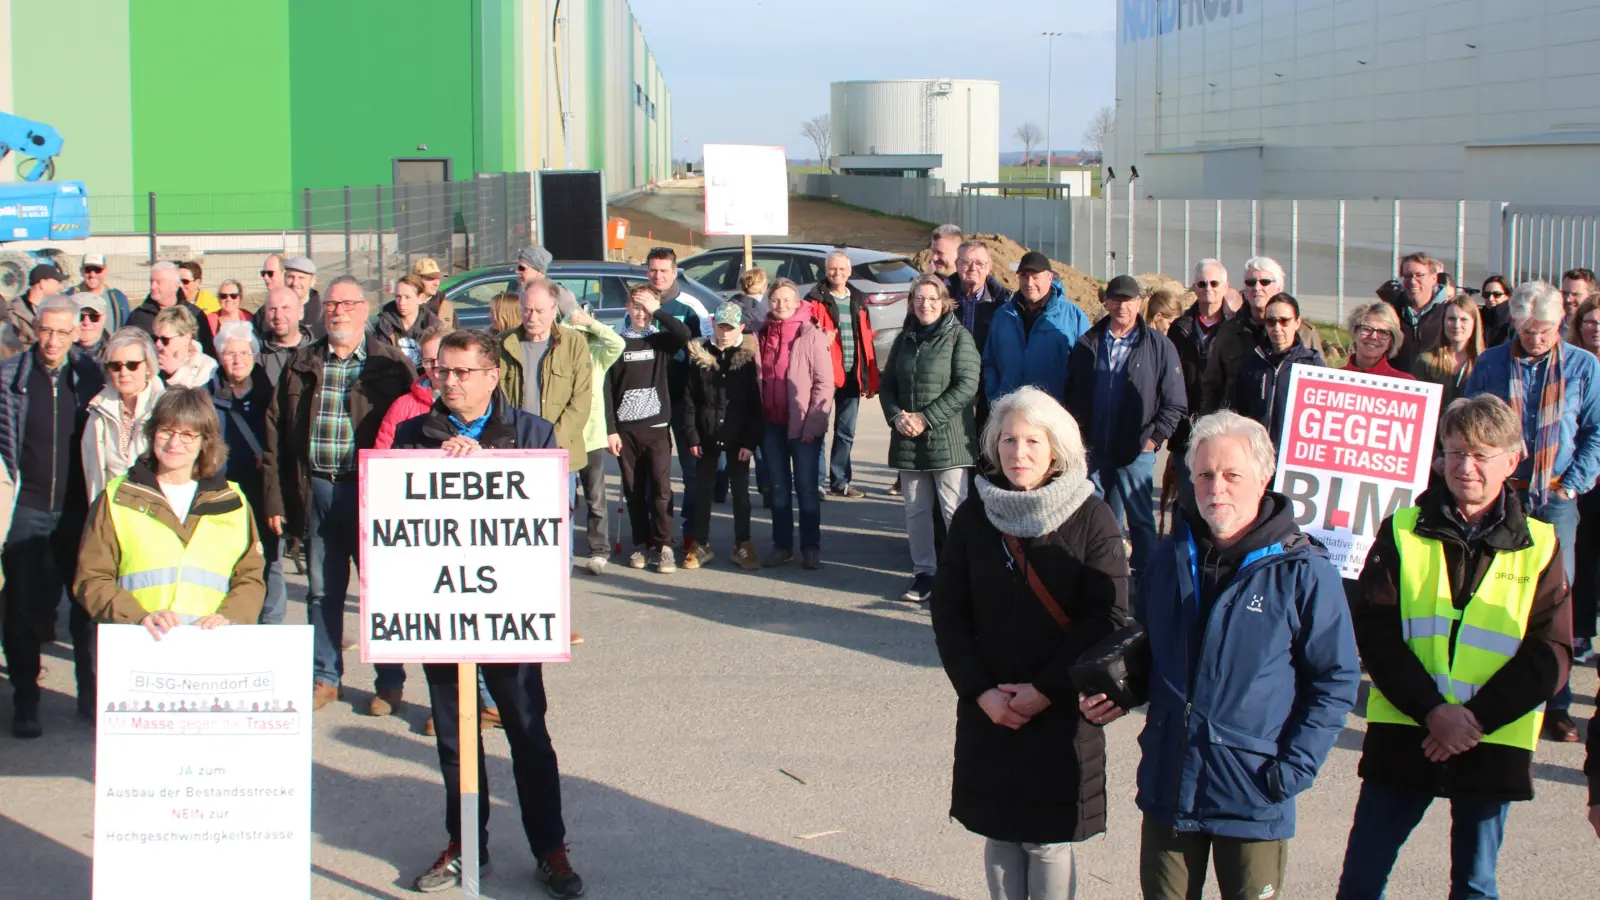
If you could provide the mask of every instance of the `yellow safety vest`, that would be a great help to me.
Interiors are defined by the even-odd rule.
[[[1442,543],[1415,534],[1420,508],[1412,507],[1393,514],[1393,532],[1400,559],[1399,600],[1403,637],[1433,678],[1441,694],[1450,703],[1465,703],[1517,652],[1525,633],[1540,574],[1553,560],[1556,542],[1553,526],[1530,518],[1525,520],[1534,544],[1526,550],[1496,553],[1485,576],[1464,609],[1454,608]],[[1537,708],[1482,738],[1484,742],[1535,750],[1542,726],[1544,703]],[[1368,722],[1416,725],[1415,721],[1397,710],[1375,686],[1369,695]],[[1459,621],[1453,662],[1449,645],[1453,625]]]
[[[239,508],[226,513],[200,516],[191,539],[186,546],[178,534],[148,511],[149,507],[133,508],[113,501],[126,476],[113,480],[105,489],[120,550],[118,586],[130,592],[146,611],[170,610],[181,615],[203,616],[215,613],[226,598],[235,566],[250,547],[249,506],[241,502]],[[230,489],[243,496],[237,485],[229,482]]]

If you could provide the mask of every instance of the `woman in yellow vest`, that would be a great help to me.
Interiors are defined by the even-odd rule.
[[[1384,520],[1365,562],[1352,612],[1359,653],[1372,681],[1359,774],[1363,782],[1349,838],[1337,897],[1341,900],[1379,900],[1398,852],[1435,797],[1448,799],[1451,806],[1450,898],[1497,897],[1496,867],[1511,802],[1533,800],[1532,756],[1539,739],[1545,704],[1567,679],[1572,639],[1569,592],[1555,527],[1527,516],[1508,480],[1524,455],[1519,417],[1500,398],[1486,394],[1453,402],[1441,420],[1445,461],[1444,484],[1430,486],[1413,505]]]
[[[155,638],[184,623],[208,629],[232,623],[255,624],[264,599],[264,562],[254,519],[240,489],[222,476],[227,452],[210,395],[203,389],[175,388],[160,397],[145,427],[150,448],[125,475],[111,481],[92,507],[81,545],[75,595],[91,616],[102,622],[143,624]]]

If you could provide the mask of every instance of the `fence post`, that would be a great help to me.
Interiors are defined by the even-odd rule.
[[[1185,279],[1189,279],[1191,270],[1190,253],[1191,233],[1190,229],[1191,221],[1190,215],[1191,211],[1191,203],[1190,199],[1184,199],[1184,206],[1183,242],[1184,250],[1183,260],[1184,258],[1183,270]]]
[[[1456,266],[1455,277],[1457,289],[1461,286],[1464,273],[1465,229],[1466,201],[1458,199],[1457,210],[1456,233]]]
[[[1337,317],[1339,322],[1344,322],[1344,307],[1346,276],[1346,201],[1342,198],[1338,203],[1337,244]]]
[[[1156,262],[1155,271],[1158,273],[1162,272],[1162,254],[1163,238],[1162,234],[1163,224],[1162,201],[1158,198],[1155,202],[1156,215],[1155,226],[1155,256]]]
[[[383,185],[375,186],[375,225],[376,263],[377,276],[380,286],[383,282],[384,275],[383,234],[384,230],[383,207]]]
[[[149,264],[153,265],[157,259],[157,206],[156,193],[152,191],[148,193],[148,240]]]
[[[513,230],[511,220],[509,195],[510,175],[501,174],[501,193],[503,216],[503,226],[506,236],[505,242],[507,258],[513,258],[516,252],[522,248],[513,248]]]
[[[1130,178],[1128,191],[1127,208],[1128,223],[1126,272],[1131,275],[1135,274],[1134,258],[1136,223],[1135,191],[1133,182]]]
[[[1250,257],[1258,256],[1258,200],[1252,199],[1250,203]]]
[[[353,274],[352,267],[351,200],[351,189],[347,184],[344,188],[343,200],[344,204],[344,250],[346,274]],[[380,280],[379,291],[382,292],[382,285]]]
[[[1215,205],[1215,213],[1214,258],[1219,260],[1223,257],[1222,248],[1222,238],[1223,218],[1222,214],[1221,199],[1214,201]]]
[[[1115,275],[1114,252],[1112,245],[1112,231],[1114,183],[1108,182],[1103,185],[1104,221],[1105,279],[1108,280]],[[1111,189],[1108,194],[1107,189]]]
[[[1290,277],[1290,294],[1299,297],[1298,278],[1298,256],[1299,236],[1298,232],[1299,220],[1299,205],[1297,199],[1291,201],[1291,207],[1290,242],[1291,246],[1290,257],[1291,270]]]
[[[1394,198],[1392,206],[1392,257],[1391,272],[1398,273],[1400,254],[1401,216],[1400,199]]]
[[[314,258],[312,254],[312,190],[306,187],[303,191],[303,220],[305,244],[305,255],[309,258]]]

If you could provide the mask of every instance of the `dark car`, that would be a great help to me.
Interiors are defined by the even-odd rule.
[[[596,319],[620,330],[626,317],[628,290],[632,284],[648,282],[644,266],[615,262],[558,262],[552,264],[547,274],[551,280],[569,289]],[[518,290],[519,282],[514,266],[505,265],[474,270],[448,278],[440,288],[453,305],[461,328],[490,328],[492,315],[490,304],[493,298],[503,292]],[[709,313],[714,313],[722,299],[715,293],[685,277],[680,270],[678,284],[681,291],[698,299]]]
[[[880,368],[886,365],[890,349],[908,314],[907,296],[910,286],[920,274],[906,256],[861,248],[820,244],[762,244],[754,246],[752,255],[755,266],[765,271],[770,279],[787,278],[797,283],[803,295],[822,279],[827,256],[836,250],[845,251],[852,265],[851,283],[866,295],[870,321],[875,333],[874,346]],[[680,261],[681,272],[724,298],[738,292],[738,281],[744,267],[744,250],[737,247],[707,251]]]

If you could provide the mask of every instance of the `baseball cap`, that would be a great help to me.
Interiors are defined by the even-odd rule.
[[[55,265],[47,263],[43,263],[35,266],[30,270],[28,282],[30,288],[44,280],[51,279],[64,282],[66,278],[65,274]]]
[[[317,275],[317,269],[316,265],[310,258],[303,256],[291,257],[284,261],[284,269],[287,271],[295,271],[313,275]]]
[[[742,319],[743,315],[741,307],[737,304],[732,302],[724,302],[717,310],[714,316],[714,325],[726,325],[736,328],[742,327]]]
[[[94,266],[104,268],[106,267],[105,255],[99,253],[88,253],[83,256],[81,266],[84,267]]]
[[[517,251],[515,262],[523,264],[529,268],[541,273],[546,272],[553,258],[552,254],[540,245],[533,245]]]
[[[440,277],[442,274],[440,267],[434,259],[430,258],[422,258],[415,263],[412,270],[413,275],[424,278]]]
[[[1142,292],[1136,279],[1129,275],[1124,274],[1116,276],[1109,281],[1104,292],[1104,298],[1108,300],[1113,299],[1133,299],[1142,297]]]
[[[1052,271],[1050,261],[1043,253],[1036,251],[1030,251],[1025,253],[1017,265],[1017,272],[1039,272]]]
[[[71,295],[80,311],[84,309],[91,309],[97,312],[102,319],[106,318],[109,314],[109,308],[105,298],[98,294],[87,292],[80,292]]]

